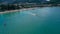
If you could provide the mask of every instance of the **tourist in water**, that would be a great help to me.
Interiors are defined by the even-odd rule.
[[[6,23],[4,23],[4,26],[6,26]]]
[[[4,21],[3,25],[6,26],[6,21]]]

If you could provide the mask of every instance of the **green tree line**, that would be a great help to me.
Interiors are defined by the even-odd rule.
[[[18,6],[16,6],[12,4],[11,5],[9,4],[5,5],[4,4],[0,5],[0,11],[11,10],[20,9],[20,7]]]

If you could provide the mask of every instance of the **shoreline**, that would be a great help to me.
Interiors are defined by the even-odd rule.
[[[25,8],[14,10],[10,10],[2,12],[0,12],[0,14],[9,13],[14,12],[18,12],[26,10],[31,10],[39,7],[35,7],[33,8]]]
[[[19,10],[10,10],[8,11],[0,12],[0,14],[9,13],[13,12],[17,12]]]
[[[34,10],[36,8],[44,8],[42,7],[33,7],[31,8],[25,8],[13,10],[3,11],[5,12],[0,12],[0,14],[9,13],[14,12],[18,12],[26,10]]]

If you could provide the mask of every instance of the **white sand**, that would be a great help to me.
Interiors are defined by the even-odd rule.
[[[37,8],[37,7],[33,8],[27,8],[16,10],[12,10],[1,12],[0,13],[0,14],[3,13],[1,14],[6,13],[14,12],[26,10],[31,10]]]

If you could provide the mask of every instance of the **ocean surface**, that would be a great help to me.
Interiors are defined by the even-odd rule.
[[[21,12],[14,12],[10,13],[0,14],[0,34],[60,34],[60,7],[44,7],[42,8],[35,8],[33,9],[21,10],[22,11],[18,10]]]

